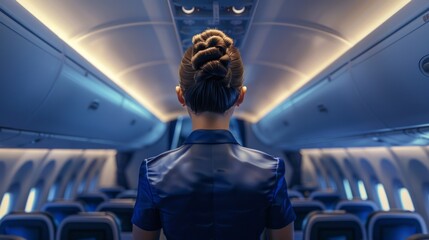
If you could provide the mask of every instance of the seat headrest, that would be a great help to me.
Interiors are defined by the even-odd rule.
[[[406,240],[429,240],[429,234],[425,234],[419,233],[421,234],[414,234],[408,237]]]
[[[303,222],[307,215],[312,212],[315,211],[321,211],[325,210],[325,206],[319,201],[306,199],[292,199],[291,202],[293,208],[296,215],[295,224],[294,223],[294,228],[297,232],[303,229]]]
[[[331,211],[329,212],[314,212],[310,214],[306,217],[305,222],[303,238],[305,240],[316,239],[320,240],[339,239],[366,239],[366,235],[363,226],[360,221],[355,215],[347,213],[343,211]]]
[[[109,198],[112,199],[112,198],[116,198],[116,196],[125,190],[123,187],[118,186],[116,187],[110,187],[100,188],[99,191],[104,194]]]
[[[418,213],[402,210],[393,210],[391,211],[377,211],[371,214],[368,219],[367,224],[368,234],[370,238],[375,239],[405,239],[410,236],[414,234],[421,233],[427,233],[427,229],[423,219]]]
[[[336,210],[343,210],[347,212],[355,215],[359,217],[362,223],[365,225],[369,215],[375,211],[379,210],[378,206],[372,201],[366,200],[344,200],[337,203]]]
[[[18,236],[12,235],[0,235],[0,240],[26,240],[23,238]]]
[[[53,218],[49,214],[42,212],[34,212],[30,213],[22,212],[12,212],[7,215],[1,220],[0,225],[0,234],[15,235],[22,237],[28,240],[33,240],[54,239],[55,235],[56,227]]]
[[[78,201],[82,202],[86,211],[95,211],[95,210],[99,204],[103,202],[108,200],[108,198],[104,193],[100,193],[96,192],[97,193],[82,193],[77,196],[75,200]]]
[[[324,204],[326,209],[333,210],[335,209],[337,203],[341,200],[341,196],[339,193],[331,191],[314,191],[316,192],[312,192],[309,197],[311,199],[320,201]]]
[[[52,202],[49,202],[44,204],[41,210],[47,212],[52,215],[57,225],[59,225],[64,218],[68,216],[76,214],[80,212],[84,212],[85,211],[83,206],[81,202],[73,201],[56,201]]]
[[[102,240],[120,240],[120,229],[115,217],[112,213],[106,212],[91,212],[89,213],[85,212],[70,216],[64,219],[59,228],[57,235],[57,239],[66,240],[81,240],[85,239]]]
[[[131,232],[132,230],[132,224],[131,220],[133,213],[134,208],[135,200],[131,199],[112,199],[112,200],[105,202],[104,202],[98,206],[97,211],[104,212],[110,212],[114,214],[119,221],[120,223],[122,233],[123,232]]]
[[[137,197],[137,190],[126,190],[122,192],[115,197],[119,199],[122,198],[127,198],[136,199]]]
[[[289,199],[295,199],[293,198],[303,199],[304,197],[302,193],[296,190],[290,189],[287,190],[288,192]]]

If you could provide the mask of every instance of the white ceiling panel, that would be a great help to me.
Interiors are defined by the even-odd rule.
[[[245,82],[248,87],[248,91],[246,95],[245,100],[241,106],[237,109],[237,115],[249,119],[255,118],[253,117],[259,114],[258,111],[264,108],[267,102],[272,102],[277,101],[278,95],[285,94],[284,91],[291,91],[293,85],[297,84],[297,81],[300,81],[301,77],[293,72],[283,68],[281,65],[277,66],[271,66],[264,63],[260,64],[247,65],[246,68]]]
[[[322,71],[363,38],[409,2],[408,0],[259,0],[257,5],[252,2],[253,19],[249,16],[250,28],[240,47],[245,64],[246,76],[245,82],[249,90],[245,102],[236,113],[253,122],[257,121]],[[177,83],[177,71],[180,61],[183,47],[179,39],[169,2],[165,0],[77,0],[69,1],[47,0],[18,0],[19,3],[114,82],[121,87],[161,120],[166,121],[186,113],[177,102],[173,88]],[[196,17],[180,14],[181,21],[188,24],[203,24],[205,28],[213,25],[215,21],[201,21]],[[227,16],[219,22],[234,24],[234,16],[228,11],[218,16]],[[230,6],[220,6],[220,10],[231,11]],[[209,3],[207,8],[201,8],[210,15]],[[178,1],[174,1],[175,10],[182,9],[177,6]],[[226,0],[218,4],[229,4]]]

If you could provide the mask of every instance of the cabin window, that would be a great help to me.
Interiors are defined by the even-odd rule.
[[[90,191],[92,191],[96,190],[96,186],[97,187],[100,176],[100,172],[99,170],[91,180],[89,188]]]
[[[331,174],[328,174],[328,178],[329,188],[335,191],[337,190],[337,186],[333,177]]]
[[[87,168],[83,177],[79,184],[77,192],[80,193],[84,192],[87,188],[87,184],[90,179],[91,174],[94,170],[97,165],[97,159],[93,160]]]
[[[361,199],[363,200],[367,200],[368,198],[364,183],[363,182],[362,180],[358,180],[357,183],[360,196]]]
[[[34,210],[35,204],[36,203],[39,191],[38,190],[36,187],[32,187],[30,191],[28,196],[25,208],[25,212],[32,212]]]
[[[72,199],[72,193],[75,181],[76,176],[75,175],[73,176],[72,177],[67,184],[64,195],[65,200],[66,199]]]
[[[326,181],[321,172],[316,161],[313,157],[310,156],[310,160],[312,163],[312,165],[316,173],[320,189],[325,190],[327,189],[327,185]]]
[[[401,204],[402,208],[406,210],[413,211],[415,211],[415,209],[410,195],[408,190],[404,187],[403,187],[398,190],[399,197]]]
[[[82,193],[84,191],[86,184],[86,178],[84,178],[80,183],[77,191],[79,192],[77,193]]]
[[[353,198],[353,196],[350,184],[348,180],[347,179],[343,179],[343,184],[347,199],[350,200],[354,199]]]
[[[0,219],[2,219],[6,214],[10,212],[11,208],[12,197],[11,193],[7,192],[3,195],[3,196],[0,207]]]
[[[53,201],[55,198],[57,193],[58,187],[58,182],[55,182],[50,189],[48,195],[48,201]]]
[[[378,197],[379,203],[382,209],[382,210],[387,211],[391,208],[390,207],[388,200],[387,195],[385,191],[384,187],[381,183],[377,183],[375,186],[377,195]]]
[[[44,182],[45,181],[41,180],[34,186],[36,187],[31,188],[28,196],[25,208],[25,212],[32,212],[38,204],[40,200],[40,193],[42,190],[44,186]]]

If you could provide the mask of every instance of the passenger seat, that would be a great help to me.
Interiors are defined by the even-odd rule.
[[[302,193],[296,190],[290,189],[286,190],[288,191],[288,195],[289,199],[293,199],[297,198],[299,199],[303,199],[304,197]]]
[[[303,222],[307,215],[315,211],[321,211],[326,210],[324,206],[321,202],[313,200],[305,199],[291,199],[291,204],[293,208],[296,215],[296,218],[294,224],[295,236],[295,240],[300,240],[302,239],[303,229]]]
[[[108,212],[86,212],[75,215],[70,216],[64,219],[61,224],[58,230],[57,235],[57,239],[66,240],[86,239],[97,240],[120,240],[120,229],[119,224],[113,214]]]
[[[1,220],[0,225],[0,234],[7,235],[14,235],[19,236],[27,240],[54,240],[55,236],[56,227],[53,218],[49,214],[41,212],[28,213],[22,212],[14,212],[7,215]]]
[[[113,199],[102,203],[98,206],[97,211],[100,212],[110,212],[114,214],[120,223],[121,235],[121,239],[124,240],[132,239],[132,225],[131,218],[132,218],[135,201],[131,199]]]
[[[59,200],[60,201],[49,202],[44,204],[41,210],[50,214],[51,214],[54,219],[57,226],[59,226],[64,218],[68,217],[68,216],[77,214],[85,211],[83,205],[79,202],[75,201]]]
[[[356,215],[361,221],[364,227],[365,225],[369,215],[374,212],[379,210],[378,206],[372,201],[368,200],[359,200],[355,199],[357,200],[344,200],[339,202],[336,206],[336,210],[343,210],[349,213]]]
[[[95,211],[99,204],[100,204],[103,202],[108,200],[108,198],[105,194],[101,193],[93,192],[95,193],[83,193],[78,195],[75,200],[78,201],[79,201],[83,204],[85,211],[90,212],[91,212]]]
[[[137,197],[137,190],[126,190],[122,192],[116,196],[116,198],[121,199],[125,199],[127,198],[132,199],[136,199]]]
[[[0,235],[0,240],[26,240],[23,238],[18,236],[12,235]]]
[[[336,204],[340,201],[341,201],[341,195],[333,191],[315,191],[310,194],[309,198],[315,200],[322,202],[325,206],[326,210],[333,210],[336,208]]]
[[[394,210],[390,211],[379,211],[375,212],[369,216],[367,223],[367,230],[369,239],[386,240],[402,240],[406,239],[412,235],[420,233],[427,234],[427,229],[423,219],[418,213],[414,212],[399,210]]]
[[[359,219],[355,215],[341,211],[331,211],[327,212],[313,212],[307,216],[304,222],[304,229],[303,240],[331,240],[335,239],[348,240],[366,240],[366,235],[365,230]]]
[[[117,186],[119,187],[110,187],[100,188],[99,191],[100,192],[104,194],[109,198],[111,199],[116,198],[116,196],[125,190],[123,187]]]

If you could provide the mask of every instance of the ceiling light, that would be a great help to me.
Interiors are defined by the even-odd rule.
[[[245,11],[245,7],[244,6],[240,8],[235,8],[237,7],[233,6],[232,9],[235,14],[241,14]]]
[[[195,7],[188,8],[184,6],[182,6],[182,11],[186,14],[192,14],[194,12],[195,8]]]

